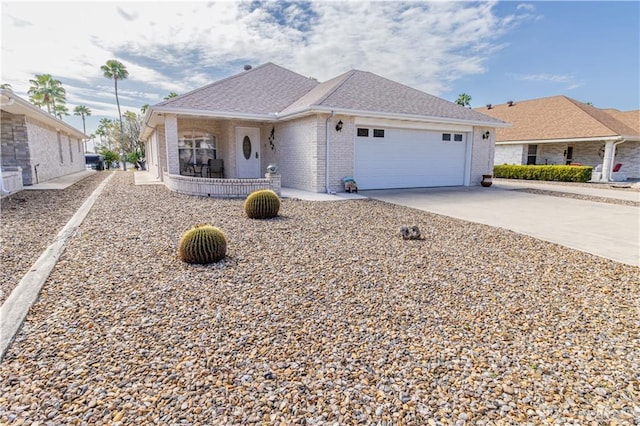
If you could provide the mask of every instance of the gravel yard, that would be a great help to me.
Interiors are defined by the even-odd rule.
[[[13,289],[52,241],[85,200],[108,175],[108,173],[97,173],[62,191],[41,190],[37,191],[25,190],[2,199],[0,203],[1,207],[0,242],[0,263],[2,267],[0,271],[0,305],[5,301]]]
[[[370,200],[323,202],[283,200],[280,218],[258,221],[245,218],[241,200],[206,199],[172,193],[162,186],[133,186],[133,173],[118,172],[106,187],[58,263],[0,367],[0,424],[220,424],[393,425],[464,424],[638,424],[640,417],[640,269],[500,229]],[[206,267],[183,264],[176,257],[178,239],[191,225],[209,222],[225,231],[229,247],[226,260]],[[399,227],[418,224],[425,239],[417,241],[401,240]],[[56,196],[37,198],[47,207]],[[3,270],[6,234],[3,216]],[[12,238],[31,238],[26,231]],[[41,252],[27,254],[35,261]]]

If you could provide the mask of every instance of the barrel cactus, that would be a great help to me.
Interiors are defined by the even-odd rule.
[[[224,258],[226,254],[227,245],[225,236],[221,230],[211,225],[201,224],[203,225],[197,225],[187,231],[182,237],[179,244],[178,256],[183,262],[194,264],[207,264],[216,262]]]
[[[278,196],[274,191],[265,189],[252,192],[245,201],[244,206],[245,212],[250,219],[261,219],[277,217],[280,205],[280,201]]]

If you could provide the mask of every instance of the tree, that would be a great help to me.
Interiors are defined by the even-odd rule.
[[[109,170],[114,162],[116,162],[119,160],[119,156],[117,152],[104,148],[103,148],[98,151],[104,158],[105,163],[105,167]]]
[[[70,115],[67,106],[64,104],[57,104],[56,106],[55,104],[54,114],[56,117],[62,120],[62,115],[66,116]]]
[[[123,80],[127,78],[129,74],[124,64],[116,60],[112,59],[106,62],[106,64],[101,66],[104,77],[114,80],[115,93],[120,124],[120,130],[122,154],[123,171],[126,171],[126,158],[124,142],[124,136],[122,122],[122,116],[118,96],[118,80]]]
[[[0,89],[12,90],[12,88],[11,84],[5,83],[1,84],[0,85]]]
[[[86,133],[86,129],[85,118],[87,116],[91,116],[91,111],[87,106],[83,105],[79,105],[74,108],[73,113],[77,116],[81,116],[83,124],[83,133],[87,134]]]
[[[48,112],[56,115],[56,105],[64,105],[66,102],[66,92],[60,81],[55,79],[49,74],[42,74],[34,76],[37,78],[29,80],[31,86],[28,91],[29,99],[34,105],[41,107],[46,106]]]
[[[465,93],[461,93],[458,97],[455,103],[464,107],[466,107],[470,106],[470,103],[472,99],[471,96]]]
[[[144,145],[140,138],[143,117],[142,116],[131,111],[125,111],[123,114],[123,128],[125,136],[125,143],[127,147],[127,152],[135,152],[139,154],[143,157],[144,155]]]
[[[145,114],[149,107],[149,104],[144,104],[140,109],[142,114]]]
[[[179,95],[175,92],[170,92],[166,97],[165,95],[164,100],[169,100],[169,99],[177,97]]]

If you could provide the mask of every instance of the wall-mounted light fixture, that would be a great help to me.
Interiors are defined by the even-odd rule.
[[[482,139],[489,139],[490,135],[490,133],[491,132],[487,131],[486,132],[482,134]]]
[[[343,126],[343,122],[341,120],[339,121],[338,122],[335,127],[336,131],[340,132],[342,130]]]

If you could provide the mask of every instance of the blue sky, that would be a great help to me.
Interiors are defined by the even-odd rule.
[[[340,1],[294,2],[269,1],[175,2],[2,2],[2,83],[10,83],[16,93],[24,98],[34,74],[49,73],[64,83],[69,109],[84,103],[94,112],[87,122],[87,134],[94,131],[101,117],[117,118],[112,82],[103,77],[99,67],[109,59],[118,59],[126,65],[131,76],[118,85],[123,110],[139,111],[141,105],[158,103],[170,92],[184,93],[216,80],[241,72],[244,64],[258,65],[269,61],[323,81],[354,68],[369,71],[452,101],[462,92],[471,94],[473,107],[563,94],[601,108],[640,109],[640,2],[564,2],[540,1],[470,2]],[[81,129],[80,117],[68,116],[64,120]]]

